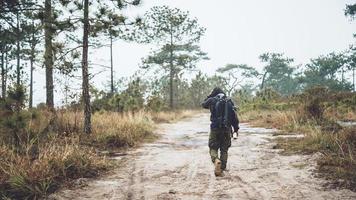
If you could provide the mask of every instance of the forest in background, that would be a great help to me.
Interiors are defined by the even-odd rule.
[[[64,182],[81,177],[91,177],[110,167],[110,163],[96,149],[105,150],[132,146],[146,138],[153,138],[154,122],[170,121],[191,115],[192,111],[181,110],[200,108],[201,101],[218,85],[239,105],[239,112],[244,120],[252,120],[290,131],[298,131],[315,133],[315,127],[319,127],[319,135],[312,135],[305,140],[311,143],[299,147],[304,150],[306,145],[321,144],[308,152],[324,150],[331,160],[323,166],[335,166],[342,170],[337,177],[348,180],[343,184],[349,187],[355,185],[355,148],[354,129],[343,129],[334,123],[339,120],[355,121],[355,77],[356,47],[353,43],[342,52],[334,52],[311,59],[308,64],[300,65],[294,63],[293,58],[278,52],[268,52],[258,56],[262,66],[261,70],[244,63],[231,63],[219,68],[212,77],[196,69],[200,61],[209,59],[209,55],[200,48],[199,43],[206,30],[188,12],[166,6],[154,7],[142,16],[133,19],[122,15],[120,11],[140,5],[140,0],[124,1],[118,0],[90,1],[47,0],[43,1],[7,0],[0,3],[0,43],[1,71],[0,126],[1,148],[0,195],[17,198],[24,197],[37,198],[52,192]],[[157,48],[144,58],[138,72],[133,76],[117,80],[114,76],[112,44],[118,39],[145,44],[155,44]],[[33,82],[36,78],[33,73],[36,68],[44,68],[46,75],[46,99],[40,105],[33,105]],[[109,44],[111,59],[110,66],[101,66],[90,59],[89,50],[102,47]],[[96,74],[91,72],[98,68],[102,70],[109,70],[111,75],[107,89],[100,91],[98,85],[90,84]],[[63,105],[54,106],[54,87],[62,87],[64,96]],[[356,13],[356,5],[346,5],[345,14],[352,21]],[[74,82],[80,82],[82,86],[80,91],[72,88]],[[282,121],[289,126],[272,123],[276,121]],[[325,136],[324,132],[330,132],[336,134]],[[343,159],[335,161],[335,156]],[[280,145],[286,144],[282,140]]]

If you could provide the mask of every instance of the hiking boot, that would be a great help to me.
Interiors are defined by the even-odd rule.
[[[219,159],[215,159],[214,166],[215,164],[215,172],[214,170],[215,176],[222,176],[221,161]]]
[[[226,164],[222,162],[221,167],[222,172],[223,171],[227,171],[226,168]]]

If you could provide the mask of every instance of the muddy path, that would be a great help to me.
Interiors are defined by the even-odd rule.
[[[315,159],[311,156],[294,155],[290,156],[282,156],[277,152],[281,150],[273,149],[272,135],[276,130],[251,127],[247,124],[241,124],[239,139],[232,141],[232,146],[229,150],[228,169],[224,177],[214,177],[213,166],[209,157],[207,144],[209,127],[209,115],[201,114],[195,117],[173,124],[161,124],[159,132],[163,137],[152,144],[146,144],[122,157],[116,158],[121,166],[108,175],[95,180],[86,180],[79,186],[73,189],[62,190],[49,198],[52,199],[168,199],[293,199],[356,199],[356,194],[348,190],[329,190],[324,188],[325,180],[315,178],[313,174]]]

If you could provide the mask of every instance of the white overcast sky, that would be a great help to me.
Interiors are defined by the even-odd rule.
[[[305,64],[312,58],[335,51],[343,51],[356,40],[352,37],[356,30],[356,21],[352,22],[344,16],[345,5],[355,3],[356,1],[346,0],[222,0],[218,1],[208,0],[143,0],[143,5],[139,8],[129,8],[126,12],[133,16],[142,14],[153,6],[166,5],[189,11],[192,17],[196,17],[201,25],[207,28],[205,36],[201,40],[202,49],[207,52],[210,60],[199,63],[198,69],[212,75],[217,68],[229,63],[240,64],[246,64],[261,69],[258,56],[265,52],[279,52],[295,59],[295,64]],[[137,70],[142,58],[148,54],[150,47],[133,43],[128,43],[117,41],[113,47],[115,78],[130,76]],[[39,75],[36,79],[35,103],[45,102],[44,82],[43,71],[37,71]],[[98,62],[109,65],[109,48],[102,48],[90,56],[91,61]],[[109,71],[96,77],[94,81],[95,86],[100,87],[109,80]],[[57,90],[55,100],[58,104],[62,97],[58,84],[54,84]]]

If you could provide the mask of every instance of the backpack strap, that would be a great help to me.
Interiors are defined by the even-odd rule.
[[[231,103],[231,99],[230,98],[226,98],[225,100],[224,111],[224,122],[223,122],[225,126],[229,126],[230,122],[229,121],[229,105],[227,104]]]

